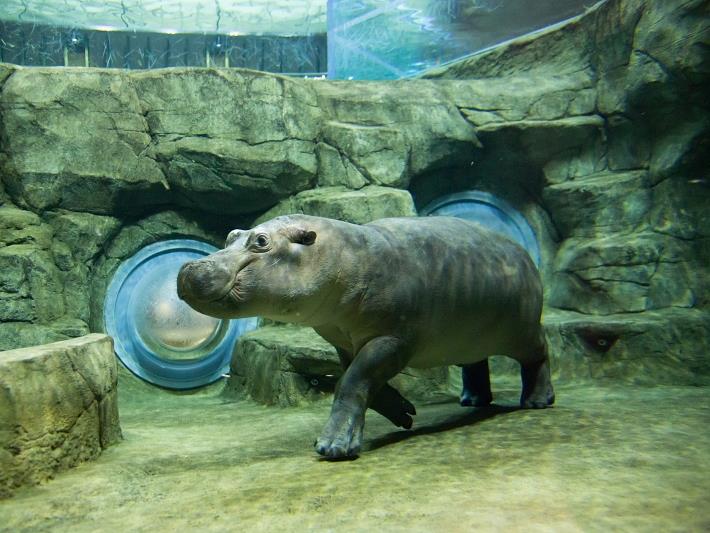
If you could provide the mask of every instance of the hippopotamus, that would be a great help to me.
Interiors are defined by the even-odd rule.
[[[458,218],[438,216],[382,219],[362,225],[307,215],[279,216],[251,229],[230,231],[223,249],[201,259],[184,263],[178,275],[178,295],[198,312],[225,319],[257,316],[310,326],[336,349],[344,371],[337,384],[329,420],[314,446],[318,454],[334,460],[357,456],[361,448],[366,409],[373,408],[398,426],[410,429],[416,408],[387,382],[407,366],[419,368],[458,364],[463,369],[462,405],[487,406],[492,400],[487,359],[490,355],[506,355],[520,362],[522,382],[521,407],[542,409],[554,403],[547,347],[541,326],[542,286],[538,271],[525,249],[513,241],[478,224]]]

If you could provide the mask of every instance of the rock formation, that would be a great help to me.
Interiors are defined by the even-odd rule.
[[[7,497],[19,486],[37,484],[51,478],[57,472],[98,456],[104,448],[120,440],[121,432],[118,416],[117,391],[117,367],[111,339],[105,335],[93,334],[81,338],[35,347],[6,351],[0,357],[0,498]]]
[[[363,222],[383,216],[411,215],[439,195],[470,189],[487,190],[507,200],[527,217],[539,239],[546,296],[546,317],[558,379],[603,377],[647,382],[702,383],[710,381],[710,367],[703,358],[710,347],[709,289],[710,227],[706,217],[709,200],[707,2],[607,0],[575,19],[433,71],[420,79],[385,82],[338,82],[294,79],[239,69],[176,69],[141,71],[0,67],[0,349],[39,344],[101,330],[101,306],[108,279],[121,261],[146,244],[178,235],[220,244],[227,231],[283,212],[305,212]]]

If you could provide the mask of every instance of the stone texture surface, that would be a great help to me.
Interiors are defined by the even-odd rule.
[[[407,191],[371,185],[358,190],[350,190],[344,187],[327,187],[315,189],[301,193],[281,202],[258,218],[254,223],[255,225],[280,215],[299,213],[333,218],[359,224],[364,224],[380,218],[393,217],[416,216],[416,211],[411,196]]]
[[[87,70],[74,71],[70,77],[58,69],[18,69],[5,81],[0,98],[0,107],[3,111],[2,138],[6,160],[3,166],[5,185],[20,207],[39,210],[57,207],[100,213],[106,213],[132,206],[164,200],[168,185],[158,164],[144,153],[150,142],[145,118],[141,113],[137,93],[127,78],[107,71]]]
[[[710,314],[703,310],[667,308],[666,309],[641,313],[624,313],[608,315],[592,315],[574,312],[548,311],[544,319],[545,330],[550,345],[553,372],[561,382],[619,382],[635,385],[653,386],[663,384],[684,383],[697,386],[706,386],[710,384],[710,377],[707,371],[707,355],[710,351]]]
[[[440,195],[476,188],[497,194],[526,215],[539,239],[548,311],[561,310],[614,324],[625,314],[650,326],[665,322],[668,331],[682,331],[710,306],[710,225],[706,214],[710,199],[709,105],[706,97],[710,76],[707,5],[702,0],[608,0],[565,24],[513,41],[428,74],[425,79],[384,82],[336,82],[294,79],[238,69],[173,69],[142,72],[0,67],[0,349],[52,341],[101,329],[101,308],[107,281],[120,262],[146,244],[174,236],[193,237],[220,244],[229,229],[247,226],[279,214],[302,211],[362,223],[381,216],[410,215]],[[686,383],[695,379],[690,362],[707,349],[703,335],[655,336],[667,352],[675,353],[669,343],[683,338],[678,367],[687,363]],[[576,343],[559,347],[560,352],[579,353]]]
[[[316,86],[319,98],[318,102],[326,118],[321,137],[322,143],[339,153],[345,172],[337,172],[348,184],[353,178],[353,169],[369,183],[402,187],[406,187],[413,177],[436,170],[468,157],[469,152],[480,144],[473,127],[464,118],[447,93],[437,84],[412,80],[389,82],[337,82],[321,83]],[[332,185],[333,176],[326,171],[320,175]]]
[[[51,478],[56,473],[98,456],[103,449],[121,439],[117,401],[117,369],[111,339],[105,335],[94,334],[83,337],[42,346],[0,352],[0,498],[10,496],[17,487],[37,484]]]
[[[216,212],[253,212],[269,206],[279,199],[309,188],[315,180],[317,167],[314,139],[317,135],[319,114],[314,93],[308,85],[280,77],[248,71],[214,70],[186,70],[132,73],[131,77],[141,103],[152,142],[146,154],[161,163],[165,178],[180,199]]]
[[[295,406],[321,399],[332,393],[338,378],[343,374],[338,356],[334,348],[315,333],[312,329],[288,325],[269,325],[246,334],[239,339],[232,361],[231,374],[227,390],[232,394],[248,397],[266,405]],[[408,368],[389,382],[410,400],[427,400],[447,390],[447,370],[443,368],[424,370]]]
[[[165,205],[178,205],[221,214],[257,213],[294,194],[319,185],[344,185],[358,188],[367,184],[406,187],[412,176],[441,166],[468,146],[478,143],[474,130],[450,100],[430,82],[406,83],[343,84],[291,79],[263,73],[233,69],[176,69],[136,72],[124,72],[95,69],[72,69],[12,68],[1,92],[3,154],[1,166],[7,191],[18,206],[35,211],[59,208],[98,214],[125,215]]]
[[[692,307],[696,301],[695,294],[704,291],[704,284],[695,280],[687,262],[683,260],[684,244],[676,240],[650,232],[640,232],[632,236],[612,234],[592,239],[568,239],[560,248],[555,261],[556,281],[550,291],[549,304],[559,308],[576,310],[590,314],[609,314],[617,312],[641,312],[646,310],[671,307]]]
[[[580,374],[623,378],[649,383],[670,378],[690,382],[707,375],[707,355],[708,252],[710,228],[706,214],[710,199],[708,156],[710,113],[705,95],[710,84],[710,65],[706,42],[710,31],[706,2],[612,0],[559,27],[517,40],[424,76],[450,84],[445,86],[483,144],[467,176],[453,178],[458,187],[483,187],[498,192],[501,186],[486,177],[492,175],[529,192],[513,196],[513,203],[529,216],[529,203],[543,206],[553,242],[541,246],[548,315],[556,317],[547,331],[554,350],[562,354],[558,375],[567,376],[574,360]],[[575,332],[591,326],[595,330],[606,327],[630,341],[626,345],[620,341],[597,362]],[[411,187],[419,204],[447,189],[425,176]],[[539,236],[544,227],[532,222]],[[556,314],[556,308],[573,312]]]
[[[238,342],[232,362],[228,390],[239,395],[245,395],[257,401],[268,405],[295,406],[307,401],[312,401],[322,398],[333,390],[335,382],[342,373],[339,360],[334,348],[309,329],[284,325],[280,326],[266,326],[242,336]]]

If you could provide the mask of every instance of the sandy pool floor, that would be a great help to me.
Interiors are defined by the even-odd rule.
[[[214,392],[180,396],[136,384],[123,385],[120,402],[124,442],[105,451],[98,460],[61,474],[42,486],[20,490],[12,499],[0,502],[0,531],[153,531],[433,531],[437,532],[478,531],[710,531],[710,392],[707,388],[558,387],[558,403],[552,410],[526,411],[515,409],[518,391],[501,391],[496,394],[497,406],[481,410],[460,408],[454,400],[419,407],[413,431],[398,430],[375,413],[367,414],[365,451],[358,460],[332,463],[319,460],[311,447],[329,412],[328,401],[304,408],[263,407],[248,401],[233,402]]]

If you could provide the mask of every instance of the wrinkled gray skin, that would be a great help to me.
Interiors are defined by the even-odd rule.
[[[221,318],[262,317],[311,326],[337,349],[345,371],[337,387],[330,417],[315,447],[318,453],[332,459],[357,455],[361,447],[366,408],[373,408],[399,426],[410,428],[415,409],[387,382],[406,366],[422,368],[455,364],[463,366],[464,382],[462,405],[487,405],[491,400],[487,356],[503,353],[521,362],[523,387],[521,406],[542,409],[554,401],[545,342],[540,323],[542,291],[538,272],[524,248],[474,223],[447,217],[382,219],[362,226],[303,214],[276,218],[252,229],[231,231],[223,250],[183,266],[178,277],[178,293],[190,306],[202,313]]]

